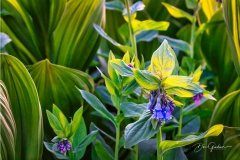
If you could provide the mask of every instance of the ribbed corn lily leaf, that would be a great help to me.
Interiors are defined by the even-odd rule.
[[[11,109],[10,105],[10,101],[7,89],[3,82],[0,79],[0,110],[1,108],[0,117],[0,124],[1,134],[0,138],[1,146],[1,154],[0,159],[4,160],[11,159],[15,159],[15,150],[17,131],[16,133],[17,130],[15,122]]]
[[[100,37],[95,29],[94,30],[93,24],[103,25],[104,10],[105,8],[104,0],[72,0],[67,2],[66,8],[60,21],[58,26],[54,32],[54,38],[55,42],[54,47],[54,59],[56,59],[56,63],[62,65],[73,68],[80,69],[86,69],[96,52],[98,48],[100,40]]]
[[[68,67],[85,70],[88,67],[99,46],[100,37],[93,27],[93,24],[103,25],[104,9],[104,0],[77,0],[79,1],[73,0],[69,1],[63,0],[39,0],[35,1],[25,0],[8,0],[2,2],[2,9],[1,13],[2,19],[2,31],[8,35],[13,40],[6,47],[8,53],[20,59],[25,64],[33,64],[48,57],[51,62],[63,65]]]
[[[230,42],[232,58],[233,62],[234,62],[235,68],[238,74],[239,77],[240,75],[240,1],[238,0],[228,1],[230,0],[224,0],[223,3],[223,10],[225,22],[228,30],[228,35]]]
[[[39,98],[41,102],[43,114],[46,137],[49,142],[51,138],[54,137],[53,133],[46,116],[46,110],[52,110],[52,105],[55,104],[63,112],[66,117],[72,117],[77,109],[81,106],[82,100],[77,88],[80,88],[92,92],[93,90],[93,81],[89,75],[81,71],[57,65],[51,63],[47,60],[43,60],[33,65],[28,68],[31,75],[36,85],[37,90],[39,94]]]
[[[24,66],[18,59],[12,56],[4,54],[0,54],[1,62],[1,79],[5,84],[9,94],[11,102],[11,109],[16,123],[17,131],[17,138],[15,150],[15,159],[41,159],[42,154],[43,140],[43,134],[42,117],[41,108],[36,88],[32,79],[26,68]]]

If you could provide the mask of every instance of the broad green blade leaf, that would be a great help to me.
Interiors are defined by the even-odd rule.
[[[74,148],[81,142],[85,139],[87,135],[87,131],[85,123],[83,118],[82,116],[80,123],[77,127],[77,129],[75,135],[74,134],[71,138],[72,144],[72,148]],[[76,153],[71,155],[70,158],[75,159],[81,159],[85,153],[86,149],[85,147],[84,149],[83,149],[80,151]]]
[[[127,64],[120,59],[113,59],[115,60],[111,60],[111,64],[114,69],[122,76],[133,76],[133,74],[131,68],[127,66]]]
[[[135,34],[138,34],[142,32],[143,31],[154,30],[158,30],[163,31],[167,30],[170,24],[169,22],[163,21],[158,22],[153,20],[147,20],[143,21],[133,20],[132,22],[132,26]]]
[[[197,94],[200,93],[201,93],[205,90],[202,88],[201,87],[201,86],[195,83],[188,83],[188,85],[184,87],[175,87],[167,89],[166,90],[167,94],[172,95],[176,95],[180,97],[192,97]]]
[[[57,106],[53,104],[53,110],[52,111],[53,115],[57,118],[61,125],[64,131],[66,129],[69,123],[67,119],[62,112]]]
[[[186,18],[190,21],[193,22],[195,18],[195,17],[184,11],[169,4],[162,2],[162,3],[166,8],[171,15],[176,18]]]
[[[214,109],[209,125],[222,124],[226,126],[237,127],[239,127],[240,125],[240,111],[239,113],[240,107],[240,90],[237,90],[227,95],[220,100],[218,102]],[[212,158],[210,159],[222,159],[222,157],[223,151],[215,150],[214,149],[211,153],[208,149],[205,156]],[[224,141],[223,137],[219,137],[215,138],[208,138],[206,144],[213,142],[217,144],[223,145]]]
[[[81,107],[75,112],[72,123],[72,128],[73,136],[75,136],[77,130],[81,123],[83,110],[83,107]],[[76,136],[78,136],[77,134]]]
[[[15,150],[17,134],[17,130],[16,125],[11,109],[10,105],[10,101],[7,89],[3,82],[0,79],[0,111],[1,109],[0,116],[0,125],[1,135],[0,139],[1,143],[1,159],[6,160],[11,159],[15,159]]]
[[[108,2],[105,2],[105,6],[107,10],[112,10],[121,11],[121,13],[124,9],[124,4],[120,1],[112,1]]]
[[[143,88],[145,88],[150,90],[154,90],[158,89],[161,83],[160,79],[159,79],[153,75],[151,74],[152,73],[146,70],[141,70],[143,71],[136,69],[132,69],[134,76],[135,79],[139,85]]]
[[[54,135],[47,120],[46,114],[46,110],[52,110],[52,105],[55,104],[64,114],[67,118],[72,117],[79,108],[83,102],[83,101],[76,87],[92,92],[93,90],[93,81],[91,77],[87,74],[78,70],[73,69],[50,63],[48,60],[43,60],[33,65],[28,67],[31,75],[36,85],[41,103],[44,120],[45,134],[46,141],[50,141],[50,140]]]
[[[162,80],[162,85],[164,85],[164,88],[167,89],[178,87],[184,88],[187,87],[192,80],[192,77],[184,76],[176,76],[173,75],[169,76]]]
[[[90,126],[96,129],[106,136],[107,137],[113,141],[116,142],[116,139],[102,130],[99,128],[93,123],[89,124],[92,125]]]
[[[132,80],[129,84],[125,86],[122,92],[123,97],[124,96],[127,96],[136,90],[139,85],[138,84],[136,81],[137,80]]]
[[[224,137],[224,142],[223,146],[227,147],[223,150],[223,155],[224,159],[228,159],[235,160],[239,159],[240,157],[239,153],[236,151],[240,150],[240,128],[238,127],[226,127],[225,125],[223,133]]]
[[[113,160],[113,159],[108,152],[103,146],[101,142],[98,140],[97,140],[94,146],[94,147],[99,158],[103,160]]]
[[[185,0],[186,5],[188,9],[196,9],[198,5],[198,0]]]
[[[100,37],[95,30],[93,26],[94,23],[102,26],[103,24],[105,5],[105,0],[91,0],[85,1],[81,0],[77,1],[73,0],[67,2],[65,10],[57,27],[53,34],[54,44],[54,63],[73,68],[84,70],[88,67],[94,56],[98,48],[100,41]]]
[[[227,34],[227,30],[226,26],[224,22],[223,22],[216,25],[212,26],[207,29],[203,34],[201,40],[201,44],[202,54],[204,59],[207,63],[208,68],[216,75],[216,77],[214,81],[216,89],[220,96],[221,97],[225,96],[229,87],[233,84],[237,77],[237,73],[235,71],[233,62],[232,58],[230,54],[225,54],[231,52],[231,47],[230,49],[231,42],[230,42]],[[221,9],[211,18],[210,22],[216,22],[222,20],[223,20],[223,14]],[[238,87],[233,90],[235,90],[239,89],[239,87]]]
[[[153,53],[151,60],[151,70],[152,74],[161,79],[162,79],[172,74],[173,71],[175,66],[175,58],[171,53],[169,50],[168,45],[168,44],[167,40],[164,40],[160,47]]]
[[[147,109],[147,104],[138,104],[131,102],[123,102],[122,104],[121,102],[120,108],[124,115],[124,117],[140,117]]]
[[[163,40],[166,39],[171,47],[177,48],[178,49],[184,52],[189,55],[190,55],[190,45],[186,42],[182,40],[172,38],[165,36],[158,36],[158,38],[161,42],[165,41]]]
[[[111,97],[105,86],[100,86],[100,85],[96,87],[96,91],[97,97],[99,97],[101,101],[105,104],[107,104],[111,106],[114,106],[111,100]]]
[[[30,75],[27,70],[21,62],[16,58],[12,56],[8,55],[0,54],[1,66],[1,79],[5,84],[9,94],[11,103],[11,107],[14,118],[16,123],[17,131],[17,138],[15,150],[15,158],[22,159],[41,159],[42,154],[43,136],[43,129],[41,108],[36,88],[34,83]]]
[[[115,70],[112,66],[111,64],[111,60],[115,59],[115,57],[113,53],[112,52],[112,51],[109,52],[108,65],[108,73],[111,80],[115,83],[116,87],[119,86],[120,86],[120,78],[116,71]]]
[[[99,34],[104,38],[106,39],[111,43],[117,47],[122,51],[125,53],[128,51],[130,54],[132,53],[131,48],[127,46],[122,45],[117,42],[107,35],[101,27],[95,24],[94,23],[94,27]]]
[[[47,113],[48,120],[52,128],[57,135],[58,137],[62,138],[66,138],[66,136],[64,132],[64,130],[61,124],[57,118],[50,112],[48,110],[46,111]]]
[[[163,155],[163,159],[170,160],[188,160],[188,159],[184,153],[182,148],[175,148],[170,150],[169,150]]]
[[[181,140],[175,141],[166,140],[161,142],[160,145],[160,149],[161,149],[163,154],[168,150],[175,148],[176,148],[188,145],[189,144],[191,144],[201,139],[211,136],[218,136],[222,131],[224,126],[219,124],[220,125],[215,125],[210,128],[210,129],[203,133],[197,136],[190,136],[185,138]]]
[[[144,9],[145,8],[145,4],[144,6],[143,2],[139,1],[135,3],[130,7],[130,14],[132,15],[138,11],[140,11]],[[126,16],[127,16],[127,9],[125,8],[123,12],[123,15]]]
[[[86,91],[82,90],[79,89],[79,91],[84,99],[99,113],[104,117],[109,120],[115,125],[115,121],[114,117],[104,106],[99,100],[99,99],[92,94]]]
[[[230,40],[230,44],[232,57],[233,63],[234,61],[235,68],[238,74],[239,77],[240,75],[240,6],[240,2],[239,0],[235,0],[231,1],[223,0],[223,12],[224,18],[228,31],[228,36]]]
[[[126,147],[124,148],[129,148],[135,145],[144,140],[150,139],[152,137],[158,132],[160,126],[158,124],[156,128],[157,129],[154,129],[151,122],[153,117],[152,116],[149,111],[147,111],[143,113],[139,120],[126,126],[124,133],[125,142],[124,146]]]
[[[48,151],[52,152],[58,159],[65,159],[69,160],[69,157],[59,153],[55,151],[54,151],[53,147],[54,145],[55,144],[51,143],[44,142],[44,145]]]
[[[193,115],[191,116],[184,116],[182,124],[182,127],[181,134],[185,135],[188,134],[188,135],[191,134],[197,134],[199,132],[200,126],[200,117],[198,116]]]
[[[147,42],[150,42],[151,41],[158,36],[158,31],[152,30],[150,31],[143,31],[140,33],[136,35],[136,40],[137,44],[139,42],[145,42],[143,41]]]
[[[98,131],[93,131],[88,135],[87,135],[85,139],[82,141],[74,148],[73,149],[72,153],[75,153],[80,151],[87,147],[95,138]]]

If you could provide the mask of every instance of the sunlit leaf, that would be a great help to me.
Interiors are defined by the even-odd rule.
[[[210,129],[203,133],[197,136],[189,136],[181,140],[175,141],[166,140],[161,142],[160,144],[160,148],[162,151],[162,153],[166,152],[166,151],[171,149],[176,148],[183,146],[185,146],[189,144],[191,144],[203,138],[205,138],[211,136],[218,136],[222,131],[224,126],[219,124],[220,125],[215,125],[210,128]]]
[[[163,2],[162,4],[163,4],[171,15],[176,18],[186,18],[190,21],[192,21],[190,22],[194,21],[195,17],[184,11],[180,9],[168,4]]]
[[[10,159],[15,159],[15,150],[17,134],[17,130],[15,121],[10,107],[10,101],[7,89],[3,82],[0,79],[0,105],[1,109],[0,118],[1,139],[1,159],[5,160]]]
[[[15,158],[22,159],[41,159],[42,155],[43,135],[42,117],[41,108],[36,88],[34,83],[30,75],[27,70],[21,62],[16,58],[12,56],[5,54],[0,54],[1,66],[1,79],[5,84],[9,94],[9,98],[11,102],[11,108],[16,124],[17,130],[17,134],[15,154]]]
[[[151,61],[151,70],[152,74],[161,79],[162,79],[172,74],[173,71],[175,66],[175,59],[174,57],[169,50],[168,46],[168,42],[165,40],[164,40],[160,47],[153,53]]]

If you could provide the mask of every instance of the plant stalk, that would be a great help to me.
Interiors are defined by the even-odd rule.
[[[182,124],[183,116],[183,112],[182,114],[183,110],[183,107],[181,107],[180,110],[179,124],[178,131],[178,135],[181,135]]]
[[[195,36],[196,21],[196,17],[195,19],[197,11],[196,9],[194,12],[194,19],[192,23],[191,32],[190,48],[190,56],[193,60],[194,54],[194,50]]]
[[[162,154],[160,148],[160,144],[162,141],[162,133],[161,126],[157,134],[157,160],[163,160]]]
[[[115,160],[118,160],[119,144],[120,134],[120,123],[118,123],[116,127],[116,138],[115,151]],[[120,113],[120,109],[118,109],[118,114],[117,115],[121,114]]]
[[[134,156],[134,160],[138,160],[138,145],[137,143],[134,147],[134,153],[135,151]]]
[[[132,26],[132,22],[130,10],[130,5],[129,0],[125,0],[126,8],[127,8],[128,24],[129,34],[131,43],[132,51],[136,58],[138,58],[137,49],[136,39],[135,36]]]

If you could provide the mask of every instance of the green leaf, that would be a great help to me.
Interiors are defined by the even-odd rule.
[[[41,108],[36,88],[34,83],[30,75],[27,70],[21,62],[16,58],[10,55],[4,54],[0,54],[0,61],[1,75],[0,77],[3,82],[8,90],[9,96],[11,103],[11,108],[16,124],[17,132],[15,152],[15,158],[26,159],[41,159],[42,155],[43,137],[43,129]]]
[[[111,64],[114,69],[122,76],[133,76],[133,74],[131,68],[127,66],[127,65],[126,63],[119,59],[113,59],[115,60],[111,60]]]
[[[184,153],[183,149],[181,148],[175,148],[167,151],[166,152],[163,156],[163,159],[170,160],[170,159],[173,160],[188,160],[185,154]]]
[[[116,87],[120,86],[120,78],[116,71],[115,70],[112,66],[111,64],[111,60],[115,59],[115,57],[113,53],[112,52],[112,51],[109,52],[108,65],[108,72],[109,76],[114,83]]]
[[[230,44],[232,57],[233,63],[234,61],[235,68],[238,74],[239,77],[240,75],[240,36],[240,17],[239,19],[240,11],[240,0],[232,1],[223,0],[223,12],[224,18],[228,31],[228,36],[230,40]]]
[[[42,106],[45,135],[49,140],[54,137],[54,133],[51,128],[47,120],[47,116],[45,110],[52,110],[52,105],[55,104],[64,114],[67,118],[72,117],[79,108],[83,102],[83,100],[77,88],[86,90],[87,91],[93,92],[94,83],[91,77],[87,74],[81,71],[50,63],[48,60],[44,60],[37,63],[28,67],[30,73],[36,85],[39,94],[39,98]]]
[[[53,150],[53,148],[54,144],[52,143],[50,143],[44,142],[44,145],[48,151],[52,152],[58,159],[69,159],[69,157],[59,153]]]
[[[83,110],[83,107],[80,107],[75,113],[73,117],[72,126],[72,132],[74,136],[78,128],[81,123]]]
[[[196,9],[198,5],[198,0],[185,0],[186,5],[188,9]]]
[[[5,45],[12,41],[8,35],[2,32],[0,32],[1,38],[0,36],[1,40],[0,38],[1,44],[0,49],[1,53],[5,52],[4,49]]]
[[[196,103],[191,103],[191,104],[185,107],[184,107],[183,111],[183,115],[188,113],[198,107],[200,106],[195,104]],[[204,97],[203,96],[200,100],[200,105],[207,101],[208,99]]]
[[[136,35],[136,40],[137,44],[139,42],[150,42],[151,41],[158,36],[158,31],[154,30],[149,30],[151,31],[143,31],[140,33]]]
[[[73,135],[70,139],[72,143],[72,148],[74,148],[81,142],[85,139],[87,135],[87,131],[86,126],[84,120],[84,119],[82,116],[80,123],[77,128],[75,135]],[[83,149],[80,151],[71,155],[70,158],[75,159],[80,159],[84,156],[86,149],[85,147],[84,149]]]
[[[74,148],[73,149],[72,153],[75,153],[80,151],[87,147],[95,138],[98,131],[93,131],[88,135],[87,136],[83,141],[82,141]]]
[[[151,74],[152,73],[146,70],[142,70],[142,71],[137,69],[133,69],[134,76],[139,85],[142,87],[150,90],[154,90],[158,89],[160,84],[161,84],[161,82],[158,78]]]
[[[123,104],[122,102],[120,106],[122,113],[123,111],[124,117],[140,117],[143,113],[144,112],[147,110],[147,104],[138,104],[131,102],[123,102]]]
[[[145,8],[145,4],[144,6],[143,2],[139,1],[135,3],[130,7],[130,14],[132,15],[138,11],[140,11],[144,9]],[[123,15],[126,16],[127,16],[127,9],[125,8],[123,12]]]
[[[225,125],[223,133],[224,137],[224,141],[223,146],[227,147],[223,149],[223,155],[224,159],[227,159],[236,160],[240,158],[240,156],[237,151],[240,149],[240,128],[238,127],[226,127]]]
[[[165,78],[162,80],[162,84],[164,87],[164,89],[169,89],[177,87],[186,88],[192,80],[192,77],[184,76],[177,76],[171,75],[173,76],[169,76]]]
[[[218,136],[222,131],[224,126],[219,124],[220,125],[215,125],[210,128],[210,129],[203,133],[197,136],[189,136],[181,140],[176,141],[166,140],[161,142],[160,145],[160,149],[161,149],[163,154],[167,151],[171,149],[180,147],[185,146],[189,144],[191,144],[201,139],[211,136]]]
[[[128,51],[131,55],[131,48],[127,46],[124,46],[120,44],[107,35],[101,27],[95,24],[94,23],[94,27],[99,34],[104,38],[114,45],[115,46],[117,47],[125,53]]]
[[[53,105],[53,112],[52,110],[53,115],[57,118],[61,125],[64,130],[66,130],[67,127],[69,123],[67,119],[59,108],[54,104]]]
[[[158,36],[158,38],[161,42],[165,40],[163,39],[166,39],[171,47],[176,48],[184,52],[188,55],[190,55],[190,45],[186,42],[182,40],[172,38],[165,36]]]
[[[103,25],[105,8],[104,6],[105,1],[103,0],[74,1],[69,1],[66,3],[66,7],[64,12],[58,25],[54,32],[53,36],[54,42],[54,49],[53,47],[54,54],[53,58],[55,63],[72,68],[80,69],[83,70],[87,69],[87,68],[95,55],[100,43],[100,37],[93,27],[93,24],[99,25]]]
[[[57,135],[58,137],[62,138],[66,138],[66,135],[64,134],[64,130],[61,124],[57,118],[50,112],[48,110],[46,111],[48,119],[48,120],[52,128]]]
[[[126,126],[124,133],[125,142],[124,146],[126,147],[124,148],[129,148],[135,145],[144,140],[150,139],[152,137],[157,133],[159,129],[159,124],[154,130],[151,121],[153,117],[152,116],[149,111],[147,111],[143,113],[139,120]]]
[[[220,100],[219,100],[214,109],[209,125],[222,124],[226,126],[237,127],[239,127],[240,125],[240,112],[239,114],[240,106],[240,90],[239,90],[232,92],[227,95]],[[206,156],[211,158],[214,159],[222,159],[222,155],[223,151],[215,150],[214,149],[211,153],[208,149],[206,155]],[[208,138],[206,144],[213,142],[217,144],[223,145],[223,137],[217,137],[215,138]],[[226,154],[228,152],[225,152],[225,156]]]
[[[123,97],[124,96],[127,96],[136,90],[139,85],[138,84],[136,81],[137,80],[132,80],[129,84],[125,86],[122,92]]]
[[[195,17],[184,11],[180,9],[166,3],[162,2],[162,3],[166,8],[171,15],[176,18],[186,18],[191,22],[193,22],[195,18]]]
[[[109,106],[114,106],[111,100],[111,99],[110,95],[105,86],[98,86],[97,85],[96,90],[97,97],[99,97],[101,101],[105,103],[106,104],[111,105]]]
[[[106,136],[107,137],[113,141],[116,142],[116,139],[114,138],[110,135],[105,132],[99,128],[93,123],[89,124],[92,125],[90,126],[96,129]]]
[[[98,140],[97,140],[94,146],[94,147],[99,158],[103,160],[113,160],[113,159],[108,152],[102,145],[102,143]]]
[[[112,10],[121,11],[121,13],[124,9],[124,4],[120,1],[112,1],[108,2],[105,2],[106,9],[108,10]]]
[[[1,139],[1,159],[5,160],[10,159],[15,159],[15,148],[16,144],[17,132],[16,123],[14,119],[13,114],[11,110],[9,97],[7,89],[4,83],[0,80],[0,106],[1,104],[0,121]]]
[[[133,20],[132,23],[133,30],[135,34],[138,34],[142,32],[143,31],[154,30],[163,31],[167,30],[170,24],[169,22],[163,21],[159,21],[159,22],[152,20],[145,20],[143,21]]]
[[[96,97],[92,94],[83,90],[81,90],[79,89],[80,92],[82,96],[94,109],[104,117],[109,120],[115,125],[115,121],[114,117],[104,106],[97,98],[98,97]]]
[[[97,68],[103,78],[104,78],[106,87],[108,91],[111,95],[118,95],[117,92],[117,91],[113,82],[103,74],[99,68]]]
[[[162,79],[172,74],[173,71],[175,66],[175,59],[174,57],[169,50],[168,45],[168,44],[167,40],[164,40],[162,44],[160,46],[153,54],[151,60],[151,70],[152,74],[161,79]]]

